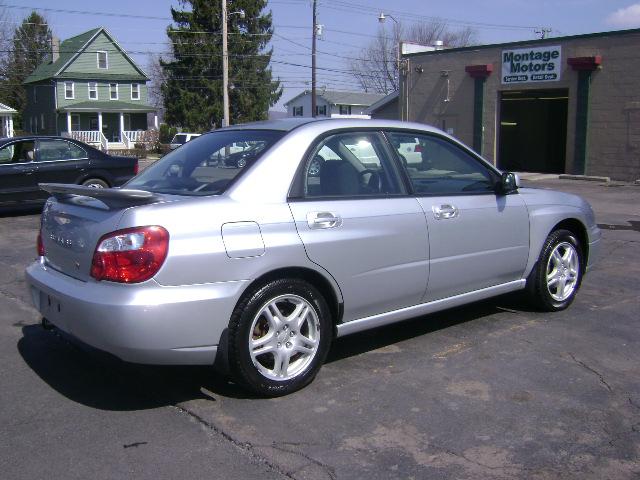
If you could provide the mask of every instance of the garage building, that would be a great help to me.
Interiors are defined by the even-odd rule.
[[[404,55],[401,61],[402,78],[398,108],[401,119],[435,125],[460,139],[501,168],[506,170],[603,176],[618,180],[635,180],[640,178],[640,29],[629,30],[441,50]]]

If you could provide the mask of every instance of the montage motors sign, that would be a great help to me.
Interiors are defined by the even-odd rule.
[[[509,50],[502,51],[502,84],[506,84],[530,82],[541,82],[556,81],[560,79],[561,61],[561,46],[549,46],[536,48]]]

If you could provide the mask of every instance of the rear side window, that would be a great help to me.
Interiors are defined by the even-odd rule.
[[[457,145],[435,135],[430,135],[396,132],[388,132],[388,137],[393,147],[398,154],[411,182],[414,192],[418,194],[434,195],[494,192],[497,176],[484,164]]]
[[[39,161],[53,161],[79,159],[87,158],[86,152],[80,147],[64,140],[40,140],[39,145]]]
[[[351,132],[332,135],[321,141],[306,164],[304,172],[304,197],[353,197],[398,194],[402,193],[399,180],[394,170],[380,135],[374,132]]]

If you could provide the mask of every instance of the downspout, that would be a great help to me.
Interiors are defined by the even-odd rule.
[[[484,64],[482,65],[470,65],[465,67],[465,71],[474,79],[474,98],[473,121],[473,148],[478,154],[482,155],[484,139],[483,133],[484,133],[483,121],[484,107],[484,87],[486,80],[493,71],[493,64]]]
[[[600,55],[589,57],[574,57],[566,59],[568,64],[573,70],[578,72],[578,81],[576,97],[576,116],[574,142],[574,155],[571,173],[579,175],[583,175],[587,173],[587,158],[589,115],[589,106],[591,75],[596,69],[600,69],[602,60]]]

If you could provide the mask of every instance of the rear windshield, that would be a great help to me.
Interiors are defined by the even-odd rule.
[[[286,132],[261,130],[233,130],[214,132],[197,137],[186,143],[181,147],[171,152],[128,182],[124,188],[138,189],[152,192],[183,195],[213,195],[221,193],[242,170],[248,168],[270,148]]]

